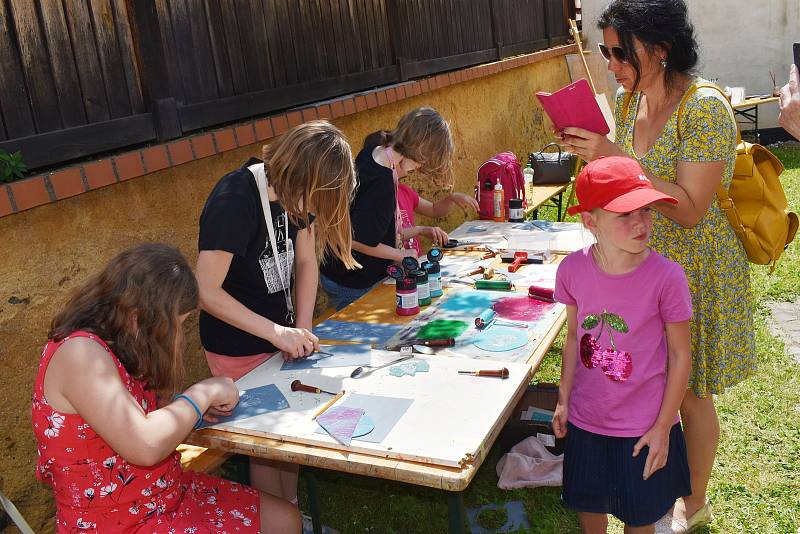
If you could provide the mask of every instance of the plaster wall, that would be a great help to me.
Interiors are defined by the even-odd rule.
[[[52,532],[54,509],[49,489],[37,482],[34,473],[36,454],[29,418],[31,390],[50,319],[77,285],[102,267],[107,260],[125,248],[147,241],[161,241],[179,247],[193,264],[196,258],[197,223],[204,201],[219,177],[260,152],[260,146],[255,144],[46,205],[0,219],[0,255],[3,259],[0,280],[0,389],[5,399],[0,405],[0,473],[4,481],[4,493],[16,504],[36,532]],[[392,128],[402,114],[421,105],[436,107],[450,122],[455,140],[455,190],[472,193],[477,167],[498,151],[513,150],[523,161],[529,151],[540,148],[550,138],[533,95],[536,90],[552,91],[570,82],[564,58],[556,57],[379,107],[334,121],[347,135],[356,153],[365,135],[380,128]],[[196,317],[188,322],[188,344],[185,362],[189,383],[209,375],[197,334]],[[434,200],[447,193],[418,175],[408,182],[426,198]],[[449,231],[465,220],[466,213],[457,208],[437,224]]]
[[[792,0],[686,0],[700,49],[697,71],[702,77],[712,80],[722,86],[744,86],[747,94],[772,94],[773,86],[769,73],[774,73],[779,87],[786,83],[792,58],[792,42],[800,42],[800,2]],[[608,0],[582,0],[583,31],[587,41],[586,48],[595,51],[597,43],[602,41],[602,32],[595,26],[604,7],[608,4]],[[759,107],[759,128],[777,127],[778,104],[766,104]],[[613,77],[609,75],[609,87],[618,87]]]

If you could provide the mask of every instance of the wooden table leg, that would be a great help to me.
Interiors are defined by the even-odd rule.
[[[466,516],[463,501],[463,492],[452,492],[448,491],[448,504],[449,530],[451,534],[465,534],[465,522]]]
[[[304,474],[307,482],[307,487],[309,506],[309,512],[312,520],[313,530],[314,534],[322,534],[322,524],[320,514],[319,498],[318,494],[317,485],[314,469],[307,467],[303,467]]]

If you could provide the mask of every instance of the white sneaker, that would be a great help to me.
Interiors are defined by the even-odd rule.
[[[314,534],[312,518],[308,514],[301,513],[302,521],[302,529],[303,534]],[[339,534],[339,531],[330,527],[323,525],[322,528],[322,534]]]

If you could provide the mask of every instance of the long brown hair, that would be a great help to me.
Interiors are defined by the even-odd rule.
[[[180,384],[183,375],[182,356],[184,341],[179,317],[198,307],[198,288],[196,280],[186,260],[178,250],[165,244],[147,243],[124,251],[111,260],[100,273],[92,277],[75,291],[60,313],[53,319],[48,337],[58,342],[78,329],[94,333],[106,342],[130,374],[137,379],[146,382],[148,389],[159,391],[174,391]]]
[[[451,184],[451,167],[454,145],[449,125],[445,119],[435,110],[429,107],[421,107],[406,113],[400,120],[394,130],[377,132],[370,135],[365,139],[365,145],[379,143],[383,146],[392,146],[394,150],[403,156],[420,164],[420,171],[427,175],[436,182],[442,184]]]
[[[293,223],[309,227],[311,211],[315,216],[314,230],[316,238],[317,258],[321,259],[325,249],[342,261],[345,266],[352,269],[361,267],[351,255],[352,235],[349,207],[356,183],[351,150],[342,132],[327,121],[312,121],[294,127],[274,142],[264,147],[263,158],[267,175],[280,203]]]

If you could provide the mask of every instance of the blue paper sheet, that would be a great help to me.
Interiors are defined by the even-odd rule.
[[[283,410],[289,408],[289,404],[286,398],[280,391],[275,384],[268,384],[266,385],[240,391],[240,397],[239,402],[230,416],[224,417],[220,417],[217,423],[208,423],[204,421],[200,428],[208,427],[223,423],[229,423],[271,412]]]
[[[322,351],[334,354],[334,356],[330,356],[325,354],[315,353],[306,358],[284,361],[281,367],[281,371],[291,371],[326,368],[345,367],[356,367],[370,364],[371,352],[371,344],[350,344],[348,345],[321,345]]]
[[[403,327],[401,325],[377,323],[350,322],[331,320],[327,320],[320,323],[313,328],[313,332],[320,340],[341,341],[352,341],[356,342],[380,344],[384,343],[388,340],[398,331]]]

